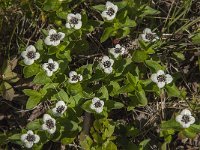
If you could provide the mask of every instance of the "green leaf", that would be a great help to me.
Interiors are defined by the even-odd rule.
[[[132,60],[136,62],[144,62],[148,57],[147,53],[144,51],[140,50],[136,50],[136,52],[135,50],[132,56]]]
[[[120,109],[124,107],[124,104],[120,102],[118,102],[111,100],[109,100],[105,102],[105,106],[106,105],[108,109]]]
[[[41,120],[37,119],[36,120],[29,122],[26,127],[28,131],[29,130],[32,130],[41,129],[41,126],[40,121]]]
[[[43,49],[43,41],[44,40],[40,39],[35,43],[35,48],[40,51],[44,50]]]
[[[177,58],[181,60],[185,60],[185,56],[180,52],[173,52],[173,53]]]
[[[163,68],[158,62],[151,60],[146,60],[145,63],[148,67],[150,69],[151,69],[152,72],[157,72],[159,70],[163,70]]]
[[[62,89],[56,94],[56,98],[59,100],[62,100],[66,102],[67,103],[69,103],[69,97],[67,93]]]
[[[14,141],[22,139],[21,138],[21,134],[14,134],[9,137],[7,138],[10,140],[14,140]]]
[[[140,104],[143,106],[147,105],[148,101],[144,90],[142,88],[140,89],[136,91],[135,90],[135,94],[137,98],[138,99]]]
[[[64,145],[67,145],[73,142],[75,138],[68,138],[66,137],[61,139],[61,143]]]
[[[43,72],[39,72],[35,77],[33,81],[33,83],[38,84],[43,84],[41,85],[45,84],[50,83],[52,82],[50,78],[48,77],[44,71]]]
[[[150,141],[150,139],[146,139],[144,140],[141,142],[140,142],[139,146],[139,150],[143,150]]]
[[[15,92],[13,88],[9,83],[5,82],[4,82],[0,85],[2,86],[3,94],[4,95],[2,95],[4,99],[9,100],[11,100],[9,101],[13,100]]]
[[[196,33],[192,38],[192,42],[195,44],[200,44],[200,32]]]
[[[109,94],[107,88],[104,86],[102,86],[98,92],[101,96],[97,96],[101,99],[105,99],[108,100],[109,98]]]
[[[85,112],[93,113],[95,111],[91,110],[90,105],[92,104],[91,100],[89,100],[87,101],[81,106],[83,110],[87,111]]]
[[[169,97],[180,97],[180,93],[181,94],[177,87],[176,87],[174,83],[171,87],[171,85],[167,85],[166,88],[167,93]]]
[[[162,122],[161,127],[162,130],[166,130],[170,129],[179,130],[181,129],[181,127],[179,123],[172,119],[167,121]]]
[[[50,11],[51,10],[55,11],[58,10],[61,4],[62,3],[57,0],[46,0],[44,4],[43,10],[44,9],[46,11]]]
[[[100,41],[101,43],[107,40],[114,31],[113,27],[109,27],[105,29],[101,37]]]
[[[133,85],[130,83],[122,87],[118,90],[118,94],[124,93],[128,93],[134,91],[135,90],[135,86],[134,88]]]
[[[105,9],[105,5],[95,5],[97,6],[92,6],[92,8],[94,8],[96,10],[100,11],[104,11]]]
[[[126,76],[130,84],[134,87],[136,86],[139,80],[138,76],[133,76],[130,72],[129,74],[128,72]]]
[[[29,66],[25,66],[23,69],[23,73],[25,78],[28,78],[37,74],[40,70],[40,66],[37,64],[35,63]]]
[[[197,134],[194,132],[193,132],[188,128],[187,128],[183,130],[182,133],[185,137],[190,138],[191,138],[191,139],[196,137]]]

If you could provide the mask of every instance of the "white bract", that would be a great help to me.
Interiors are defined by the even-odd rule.
[[[104,101],[103,101],[96,97],[95,96],[92,100],[92,104],[90,106],[91,109],[96,111],[97,113],[101,113],[103,111]]]
[[[53,114],[56,116],[60,116],[66,111],[67,107],[67,106],[64,101],[59,101],[55,104],[57,105],[52,109]]]
[[[67,19],[66,28],[70,28],[79,29],[82,27],[81,14],[78,13],[74,14],[70,13],[69,15],[68,13]]]
[[[106,10],[101,13],[103,14],[101,14],[103,18],[105,18],[107,20],[113,20],[116,16],[116,14],[118,10],[118,6],[116,5],[115,5],[109,1],[107,1],[106,4]]]
[[[46,72],[47,76],[49,76],[49,77],[53,75],[53,72],[57,71],[59,67],[59,64],[55,61],[54,61],[50,58],[48,61],[48,63],[44,63],[42,66],[42,67]]]
[[[53,134],[56,130],[56,120],[49,115],[48,114],[44,114],[43,119],[42,129],[45,130],[51,134]]]
[[[171,75],[167,74],[165,74],[163,70],[159,70],[158,72],[157,70],[157,73],[151,75],[151,80],[156,83],[159,88],[162,88],[166,85],[164,84],[168,84],[171,83],[173,79]]]
[[[77,74],[77,72],[73,71],[72,70],[69,74],[69,83],[76,83],[80,81],[82,81],[83,78],[81,74]]]
[[[141,39],[146,42],[154,42],[160,38],[155,34],[157,33],[154,33],[150,30],[152,29],[146,28],[145,28],[142,35],[141,33],[140,35]]]
[[[125,52],[125,48],[123,47],[119,44],[118,44],[114,47],[116,48],[113,48],[109,49],[109,52],[116,58],[120,57],[119,56],[124,54]]]
[[[25,59],[23,60],[26,65],[31,65],[35,62],[34,61],[40,58],[40,55],[37,51],[36,53],[36,49],[33,45],[29,45],[26,49],[26,50],[21,53],[21,56]]]
[[[46,45],[50,45],[55,46],[59,45],[61,40],[63,40],[65,36],[65,33],[59,32],[57,34],[57,31],[53,29],[51,29],[51,31],[50,29],[47,37],[46,37],[44,41]]]
[[[185,109],[181,111],[180,115],[176,116],[176,121],[180,123],[181,124],[183,128],[187,128],[191,126],[190,125],[194,124],[195,120],[195,119],[192,115],[190,111],[187,109]]]
[[[21,141],[24,143],[25,147],[30,148],[32,147],[34,143],[38,143],[40,141],[40,137],[36,134],[32,133],[34,132],[30,130],[29,131],[28,130],[26,134],[22,134],[21,137]]]
[[[109,58],[108,56],[103,56],[103,57],[100,63],[100,67],[103,69],[105,73],[110,74],[112,72],[113,68],[112,67],[114,63],[114,60]]]

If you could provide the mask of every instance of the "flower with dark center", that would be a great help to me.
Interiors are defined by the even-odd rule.
[[[173,79],[171,75],[163,73],[165,72],[161,70],[158,70],[157,73],[152,74],[151,76],[151,80],[156,83],[159,88],[162,88],[167,84],[171,83]]]
[[[70,20],[70,23],[75,25],[78,24],[78,19],[74,17],[73,16]]]
[[[48,35],[45,39],[44,41],[46,45],[56,46],[60,44],[60,40],[61,41],[64,39],[65,35],[63,32],[58,32],[57,34],[57,31],[53,29],[51,29],[50,31],[49,29],[49,34]]]
[[[64,101],[59,101],[55,104],[57,105],[52,109],[53,114],[56,116],[60,116],[66,111],[67,107],[67,106]]]
[[[30,142],[34,142],[36,138],[35,139],[35,135],[31,134],[28,134],[26,138],[26,140]]]
[[[36,134],[32,133],[34,132],[30,130],[29,131],[28,130],[26,134],[22,134],[21,137],[21,141],[24,143],[25,147],[30,148],[32,147],[34,143],[38,143],[40,141],[40,137]]]
[[[183,115],[182,118],[182,120],[180,120],[186,124],[189,122],[190,122],[190,117],[187,115]]]
[[[154,33],[150,30],[152,29],[147,28],[146,27],[141,35],[140,33],[140,37],[143,41],[148,42],[154,42],[160,38],[155,34],[157,33]]]
[[[46,72],[47,76],[52,76],[53,74],[53,72],[57,71],[59,67],[59,64],[55,61],[54,61],[50,58],[48,61],[48,63],[44,63],[42,66],[42,67]]]
[[[190,125],[194,124],[195,120],[195,119],[192,115],[190,111],[187,109],[183,109],[185,110],[182,110],[180,114],[177,116],[176,115],[176,120],[179,124],[180,122],[180,124],[183,128],[187,128],[191,126]]]
[[[26,50],[21,53],[21,56],[25,59],[23,60],[26,65],[31,65],[35,62],[34,61],[40,58],[40,54],[37,52],[36,51],[35,47],[33,45],[29,45],[26,49]]]
[[[47,119],[45,123],[46,125],[49,129],[55,128],[53,127],[55,126],[53,120],[51,119],[48,120]]]
[[[116,16],[116,14],[118,10],[118,6],[116,5],[115,5],[109,1],[107,1],[106,4],[106,10],[103,11],[101,15],[101,16],[107,20],[113,20]]]
[[[72,70],[69,74],[69,83],[76,83],[80,81],[82,81],[83,78],[81,74],[77,74],[77,72],[73,71]]]
[[[109,8],[106,13],[110,16],[114,15],[115,13],[114,9],[113,8]]]
[[[59,34],[53,34],[51,35],[50,36],[50,41],[56,41],[60,40],[62,36]]]
[[[100,67],[104,70],[105,73],[110,74],[112,72],[112,68],[114,61],[115,60],[111,59],[107,56],[103,56],[103,57],[100,63]]]
[[[48,63],[48,64],[47,68],[51,71],[55,69],[55,67],[54,63]]]
[[[94,104],[96,108],[98,108],[102,106],[101,102],[99,101],[98,101]]]
[[[107,61],[103,62],[103,64],[105,68],[109,68],[111,66],[111,62],[110,61]]]
[[[103,101],[96,97],[95,96],[92,100],[92,102],[90,106],[90,108],[98,113],[101,113],[103,111],[104,101]]]
[[[69,13],[67,17],[66,28],[68,28],[71,29],[69,28],[80,29],[82,27],[81,14],[77,13],[77,14],[70,13],[70,15]]]
[[[53,134],[56,130],[56,120],[49,115],[48,114],[44,114],[43,119],[42,129],[45,130],[51,134]]]
[[[165,82],[166,80],[166,76],[164,75],[158,75],[157,78],[158,82]]]
[[[124,47],[119,44],[118,44],[114,47],[116,48],[110,48],[109,51],[115,58],[118,58],[121,54],[121,57],[124,53],[125,55],[126,49]]]
[[[150,33],[147,33],[145,37],[147,37],[145,38],[151,41],[155,38],[155,35]]]
[[[32,51],[30,51],[26,53],[28,54],[26,56],[28,57],[26,58],[33,59],[36,57],[36,52]]]

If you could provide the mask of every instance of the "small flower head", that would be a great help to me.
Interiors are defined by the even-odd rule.
[[[53,134],[56,130],[56,120],[49,115],[48,114],[44,114],[43,118],[43,122],[42,129],[45,130],[51,134]]]
[[[92,100],[92,104],[90,106],[91,109],[96,111],[97,113],[101,113],[103,111],[104,101],[103,101],[96,97],[95,96]]]
[[[73,71],[72,70],[69,74],[69,83],[76,83],[82,81],[83,78],[81,74],[77,74],[77,72]]]
[[[46,72],[47,76],[49,76],[49,77],[53,75],[53,72],[57,71],[59,67],[59,64],[55,61],[54,61],[50,58],[48,61],[48,63],[44,63],[42,66],[42,67]]]
[[[40,141],[40,137],[36,134],[32,133],[34,132],[30,130],[25,134],[22,134],[21,137],[21,141],[24,143],[25,147],[30,148],[32,147],[34,143],[38,143]]]
[[[125,54],[126,51],[124,47],[123,47],[119,44],[118,44],[114,47],[116,48],[113,48],[109,49],[109,52],[116,58],[117,58],[121,55]]]
[[[64,39],[65,35],[64,33],[60,32],[57,33],[57,31],[53,29],[51,29],[50,31],[49,29],[49,34],[48,35],[45,39],[44,41],[46,45],[49,45],[56,46],[60,44],[60,41]]]
[[[109,1],[107,1],[106,4],[106,10],[101,13],[103,14],[101,14],[103,18],[105,18],[107,20],[113,20],[116,16],[116,14],[118,10],[118,6],[116,5],[115,5]]]
[[[23,60],[26,65],[31,65],[35,62],[34,61],[40,58],[40,55],[37,51],[36,53],[36,49],[33,45],[29,45],[26,49],[26,50],[21,53],[21,56],[25,59]]]
[[[55,104],[57,105],[52,109],[53,114],[56,116],[60,116],[66,111],[67,107],[67,106],[64,101],[59,101]]]
[[[164,84],[168,84],[171,83],[173,79],[171,75],[163,73],[165,72],[161,70],[160,70],[156,73],[151,75],[151,80],[156,83],[159,88],[162,88],[166,85]]]
[[[176,121],[180,123],[181,124],[183,128],[187,128],[191,126],[190,125],[194,124],[195,120],[195,119],[192,115],[190,111],[187,109],[183,109],[185,110],[181,110],[183,111],[179,114],[181,115],[176,116]]]
[[[140,35],[141,39],[146,42],[154,42],[160,38],[155,34],[157,33],[154,33],[150,30],[152,29],[146,28],[145,28],[142,35],[141,33]]]
[[[67,17],[66,28],[70,28],[79,29],[82,27],[81,14],[78,13],[74,14],[70,13],[70,15],[69,13]]]
[[[104,56],[101,61],[100,63],[100,67],[104,70],[105,73],[110,74],[112,71],[113,70],[112,67],[114,63],[114,60],[109,58],[108,56]]]

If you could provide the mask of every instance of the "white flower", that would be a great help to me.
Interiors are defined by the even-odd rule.
[[[56,103],[56,107],[53,108],[52,111],[55,116],[60,116],[66,111],[67,107],[67,106],[64,101],[59,101]]]
[[[83,78],[81,74],[77,74],[77,72],[73,71],[72,70],[69,74],[69,83],[76,83],[80,81],[82,81]]]
[[[82,27],[81,14],[78,13],[74,14],[70,13],[70,15],[69,13],[67,17],[66,28],[70,28],[79,29]]]
[[[100,67],[105,70],[103,71],[108,74],[110,74],[112,71],[113,70],[112,67],[114,63],[114,60],[109,58],[108,56],[104,56],[101,61],[100,63]]]
[[[92,100],[92,104],[90,106],[91,109],[96,111],[97,113],[101,113],[103,111],[104,101],[103,101],[96,97],[95,96]]]
[[[51,31],[50,29],[47,37],[46,37],[44,41],[46,45],[49,45],[56,46],[60,44],[60,41],[64,39],[65,35],[64,33],[60,32],[57,33],[57,31],[53,29],[51,29]]]
[[[180,115],[176,116],[176,121],[180,123],[181,124],[183,128],[187,128],[191,125],[194,124],[195,120],[195,119],[191,114],[191,112],[187,109],[185,109],[181,111]]]
[[[35,62],[34,61],[40,58],[40,55],[37,51],[36,53],[36,49],[33,45],[29,45],[26,49],[26,50],[21,53],[21,56],[25,59],[23,60],[26,65],[31,65]]]
[[[118,44],[114,47],[116,48],[113,48],[109,49],[109,51],[115,58],[119,57],[119,56],[124,54],[126,52],[124,47],[123,47],[119,44]]]
[[[115,5],[109,1],[107,1],[106,4],[106,10],[102,12],[101,16],[106,19],[109,20],[113,20],[115,17],[118,10],[118,6],[116,5]]]
[[[36,134],[32,133],[34,132],[30,130],[29,131],[28,130],[26,134],[22,134],[21,136],[21,140],[25,145],[25,147],[30,148],[32,147],[34,143],[38,143],[40,141],[40,137]]]
[[[44,63],[42,66],[42,67],[46,72],[47,76],[52,76],[53,74],[53,72],[57,71],[59,67],[59,64],[55,61],[54,61],[50,58],[48,61],[48,63]]]
[[[151,75],[151,80],[156,83],[159,88],[162,88],[166,85],[164,84],[168,84],[171,83],[173,79],[171,75],[163,73],[165,72],[161,70],[160,70],[158,71],[157,72],[157,73]]]
[[[152,29],[146,28],[145,28],[142,35],[141,33],[140,35],[141,39],[145,41],[146,42],[154,42],[160,38],[155,34],[157,33],[154,33],[150,30]]]
[[[56,120],[49,115],[48,114],[44,114],[43,119],[42,129],[45,130],[51,134],[53,134],[56,130]]]

